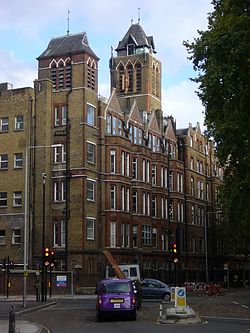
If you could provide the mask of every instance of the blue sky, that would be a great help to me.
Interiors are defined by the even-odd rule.
[[[125,1],[117,0],[94,0],[90,1],[70,0],[43,0],[42,4],[38,6],[34,0],[12,0],[1,2],[0,21],[0,33],[1,37],[0,50],[0,82],[8,82],[13,84],[15,88],[27,86],[33,86],[33,80],[37,78],[37,58],[45,49],[50,39],[57,36],[65,35],[67,31],[67,13],[70,9],[70,33],[87,32],[89,43],[93,50],[100,59],[99,64],[99,94],[109,98],[109,62],[111,46],[116,47],[125,34],[131,23],[131,19],[136,24],[140,11],[140,22],[146,34],[153,36],[157,52],[156,56],[162,63],[162,90],[163,110],[165,115],[173,115],[177,123],[177,128],[187,127],[190,121],[194,126],[198,120],[203,125],[203,108],[195,92],[197,86],[188,79],[195,75],[191,63],[187,58],[188,54],[181,42],[188,40],[192,41],[197,35],[197,30],[207,30],[207,14],[213,10],[210,0],[129,0]]]

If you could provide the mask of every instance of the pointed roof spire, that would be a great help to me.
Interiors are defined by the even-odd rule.
[[[154,36],[146,36],[146,35],[143,29],[139,23],[135,23],[137,24],[131,24],[127,32],[121,41],[120,40],[116,49],[117,52],[121,51],[126,50],[128,44],[131,44],[131,40],[134,41],[135,46],[136,48],[140,48],[144,47],[148,49],[149,49],[150,52],[156,53],[153,37]]]

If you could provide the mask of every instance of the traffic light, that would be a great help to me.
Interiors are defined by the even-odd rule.
[[[177,247],[176,243],[173,243],[172,247],[174,255],[175,254],[177,253]]]
[[[1,259],[2,267],[2,269],[6,269],[7,265],[7,257],[3,257],[5,258]]]
[[[49,266],[50,262],[50,249],[47,247],[44,248],[43,258],[44,260],[44,264],[46,267]]]
[[[52,251],[50,253],[50,266],[51,268],[55,266],[55,253],[56,252]]]

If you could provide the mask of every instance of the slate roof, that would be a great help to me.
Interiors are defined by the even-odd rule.
[[[84,52],[89,53],[87,54],[91,55],[96,58],[99,59],[92,50],[89,46],[86,32],[82,32],[82,33],[66,35],[61,37],[52,38],[49,43],[46,50],[36,59],[38,60],[44,58],[48,58],[56,56],[66,55],[79,53]]]
[[[148,48],[152,48],[153,52],[156,53],[155,48],[153,37],[154,36],[146,36],[146,35],[143,29],[139,23],[135,23],[137,24],[132,24],[123,38],[119,43],[116,49],[116,51],[118,51],[126,49],[127,45],[131,43],[132,40],[136,46],[136,47],[140,47],[144,46]]]

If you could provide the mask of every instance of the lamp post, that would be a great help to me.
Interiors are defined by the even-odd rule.
[[[46,145],[30,146],[26,147],[25,154],[25,191],[24,212],[24,234],[23,259],[24,263],[23,284],[23,307],[26,307],[27,289],[27,279],[28,271],[27,273],[28,259],[28,243],[29,239],[28,235],[29,225],[29,215],[28,198],[28,194],[29,190],[28,186],[29,170],[29,150],[33,149],[48,148],[62,147],[62,144],[55,144],[53,145]]]
[[[204,232],[205,248],[205,275],[206,283],[210,282],[209,281],[209,277],[208,260],[208,245],[207,228],[207,221],[209,214],[215,214],[223,212],[221,211],[209,211],[207,212],[206,213],[205,224],[204,228]]]

